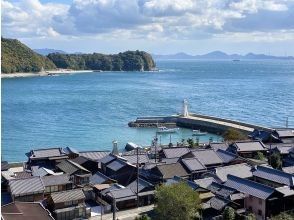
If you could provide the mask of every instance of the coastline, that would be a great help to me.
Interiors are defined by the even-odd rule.
[[[25,73],[21,72],[13,73],[1,73],[1,79],[8,78],[14,78],[31,77],[37,77],[48,76],[52,76],[62,74],[67,74],[80,73],[84,73],[95,72],[92,70],[74,70],[60,69],[58,70],[54,70],[39,72],[34,73],[32,72]]]

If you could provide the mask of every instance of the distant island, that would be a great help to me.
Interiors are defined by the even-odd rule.
[[[36,73],[59,69],[82,70],[116,71],[150,71],[155,69],[155,63],[151,55],[143,51],[127,51],[119,54],[107,55],[98,53],[88,54],[64,54],[63,51],[58,51],[49,49],[43,50],[39,50],[39,53],[34,51],[16,39],[1,38],[1,47],[2,51],[1,55],[2,63],[1,62],[2,73]],[[46,56],[39,54],[42,52],[47,52],[50,50],[55,53],[50,53]]]
[[[155,60],[172,59],[185,59],[195,60],[199,59],[216,60],[294,60],[294,56],[275,56],[260,54],[249,53],[245,55],[233,54],[230,55],[225,53],[221,51],[215,51],[202,55],[191,55],[184,53],[180,53],[165,55],[157,55],[153,54],[152,56]]]

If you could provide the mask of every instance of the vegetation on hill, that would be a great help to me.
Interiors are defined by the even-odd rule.
[[[71,69],[80,70],[88,70],[88,69],[92,70],[113,71],[149,71],[155,68],[155,63],[152,58],[151,55],[145,52],[136,50],[138,51],[129,51],[113,55],[106,55],[97,53],[89,54],[67,54],[53,53],[48,55],[48,58],[59,68]]]
[[[229,128],[223,135],[224,140],[226,141],[233,142],[239,140],[245,140],[247,139],[246,135],[245,135],[239,131],[235,129]]]
[[[199,211],[201,202],[199,196],[197,192],[193,191],[193,189],[183,182],[183,183],[174,184],[170,185],[165,185],[157,186],[155,194],[156,200],[156,206],[155,211],[157,215],[156,219],[182,220],[194,219],[199,215],[198,211]]]
[[[11,39],[1,38],[1,51],[2,49],[1,58],[1,72],[4,73],[27,72],[38,72],[42,70],[42,68],[46,70],[57,68],[56,67],[53,62],[48,59],[48,58],[43,56],[36,53],[28,47],[17,40]]]

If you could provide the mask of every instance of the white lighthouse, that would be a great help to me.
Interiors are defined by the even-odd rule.
[[[188,102],[185,98],[183,101],[183,109],[182,113],[184,117],[188,117],[189,116],[188,107]]]
[[[112,143],[113,143],[113,147],[112,154],[117,155],[119,155],[118,149],[118,145],[117,147],[118,143],[115,139]]]

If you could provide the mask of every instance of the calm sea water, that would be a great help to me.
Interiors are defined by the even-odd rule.
[[[225,61],[157,61],[159,72],[113,72],[78,74],[67,76],[2,79],[2,159],[10,161],[21,161],[26,159],[24,154],[33,148],[57,146],[71,146],[81,150],[99,150],[112,148],[112,140],[116,139],[121,149],[130,141],[144,145],[150,145],[151,141],[155,134],[155,129],[144,129],[128,128],[127,123],[139,116],[171,115],[180,111],[182,100],[186,98],[190,104],[190,110],[194,112],[229,118],[274,127],[285,126],[286,117],[290,115],[288,124],[294,128],[294,61],[243,61],[239,62]],[[191,137],[191,130],[181,129],[177,135],[172,135],[173,142]],[[199,139],[206,142],[210,136],[217,140],[217,136],[210,134]],[[162,143],[169,143],[169,135],[162,135]]]

